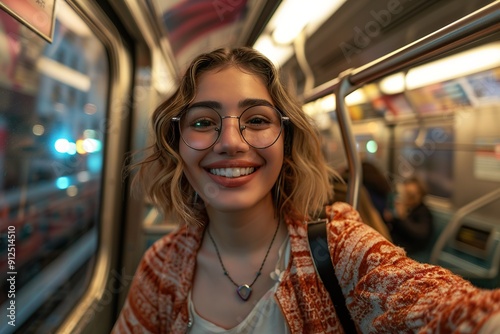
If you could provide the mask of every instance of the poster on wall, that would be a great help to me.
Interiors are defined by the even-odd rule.
[[[496,68],[491,70],[478,73],[468,76],[466,81],[470,86],[475,95],[477,104],[482,105],[480,104],[497,103],[500,101],[500,68]]]
[[[55,4],[56,0],[0,0],[0,9],[3,9],[43,38],[49,42],[52,42],[55,22]]]
[[[490,181],[500,181],[500,138],[478,138],[476,141],[476,149],[474,161],[474,175],[477,179],[481,180]]]
[[[470,107],[471,103],[470,99],[463,87],[461,82],[457,80],[449,80],[451,81],[441,82],[407,91],[407,95],[412,105],[417,111],[419,113],[424,115],[439,114],[445,112],[450,112],[462,109],[465,107]]]

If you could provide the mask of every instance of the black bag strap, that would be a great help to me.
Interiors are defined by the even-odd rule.
[[[325,287],[329,293],[332,301],[345,333],[349,334],[353,333],[357,333],[356,327],[346,306],[345,298],[343,294],[335,273],[335,269],[331,260],[327,242],[326,225],[327,219],[323,219],[318,221],[308,222],[307,226],[308,230],[308,236],[310,251],[315,264],[316,269]]]

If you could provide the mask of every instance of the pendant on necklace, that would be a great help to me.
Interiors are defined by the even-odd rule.
[[[238,286],[237,291],[238,296],[244,301],[247,301],[249,298],[252,292],[252,288],[249,285],[246,284]]]

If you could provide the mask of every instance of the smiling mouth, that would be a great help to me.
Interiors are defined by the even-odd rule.
[[[214,175],[221,176],[229,178],[234,178],[242,176],[245,176],[253,173],[257,169],[254,167],[247,167],[245,168],[217,168],[209,169],[209,172]]]

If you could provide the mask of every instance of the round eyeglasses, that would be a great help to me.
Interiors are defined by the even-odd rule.
[[[282,131],[284,122],[288,122],[289,118],[281,115],[279,111],[272,106],[264,105],[255,105],[244,110],[240,116],[222,116],[215,110],[208,106],[194,106],[187,109],[178,117],[173,117],[172,121],[178,123],[180,135],[184,143],[191,148],[197,150],[204,150],[210,148],[216,143],[220,136],[222,128],[222,120],[228,118],[233,118],[238,119],[238,126],[241,136],[247,144],[257,149],[263,149],[269,147],[275,143],[279,137]]]

